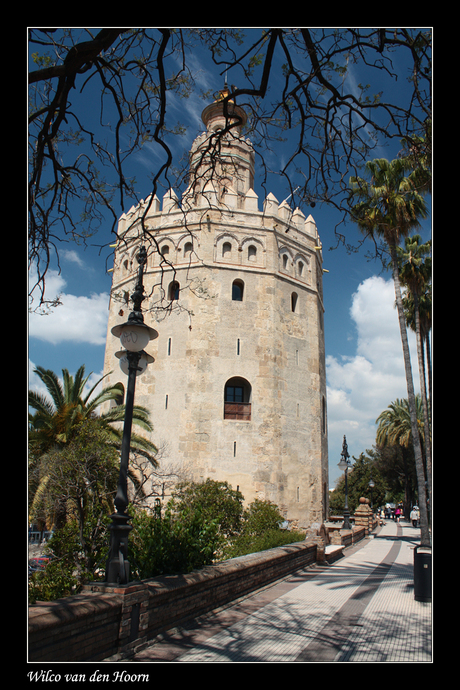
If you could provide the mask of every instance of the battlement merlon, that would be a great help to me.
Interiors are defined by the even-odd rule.
[[[299,207],[293,211],[285,200],[280,204],[271,191],[263,202],[263,211],[259,210],[258,197],[252,188],[243,196],[230,191],[224,194],[222,199],[218,199],[218,193],[212,182],[208,182],[200,193],[192,195],[189,189],[184,192],[181,202],[173,189],[166,192],[161,203],[157,196],[149,197],[130,209],[120,217],[118,227],[118,240],[136,240],[141,236],[139,226],[142,215],[146,213],[144,220],[146,227],[153,232],[160,232],[170,229],[202,224],[214,217],[219,224],[239,225],[238,216],[244,217],[244,224],[276,231],[291,238],[299,236],[300,241],[305,234],[305,239],[313,241],[318,259],[322,264],[321,242],[315,221],[311,214],[307,218]]]

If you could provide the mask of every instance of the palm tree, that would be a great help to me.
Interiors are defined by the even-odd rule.
[[[410,416],[409,404],[407,399],[396,399],[379,416],[376,421],[378,425],[376,437],[376,443],[381,448],[396,446],[401,448],[404,469],[405,485],[405,513],[407,517],[410,509],[410,504],[409,497],[412,496],[412,490],[410,478],[410,470],[408,462],[408,450],[413,444],[412,432]],[[423,417],[423,407],[420,395],[416,395],[416,399],[418,430],[419,435],[422,443],[424,426]]]
[[[376,421],[378,425],[376,437],[376,441],[379,446],[392,445],[400,445],[406,448],[412,444],[412,431],[409,404],[407,399],[395,399],[379,416]],[[415,396],[416,402],[418,430],[420,437],[423,438],[423,431],[424,427],[423,416],[423,408],[420,394]]]
[[[428,496],[431,497],[431,445],[429,415],[425,373],[420,308],[420,300],[424,293],[431,277],[431,240],[424,244],[419,234],[405,240],[405,248],[398,247],[397,251],[400,262],[400,277],[402,284],[406,286],[412,299],[413,311],[413,317],[411,323],[416,334],[417,352],[419,368],[421,392],[423,407],[426,462],[426,473],[428,485]],[[408,300],[402,300],[407,320]]]
[[[430,333],[432,321],[432,290],[431,281],[425,285],[423,292],[419,296],[420,333],[424,351],[423,364],[422,366],[424,375],[428,380],[428,388],[427,393],[430,423],[431,428],[431,402],[432,396],[431,391],[432,387],[431,360]],[[414,333],[416,332],[414,299],[411,293],[407,292],[403,299],[403,304],[405,312],[407,325]]]
[[[424,199],[417,190],[417,178],[413,171],[407,175],[412,167],[407,159],[396,159],[390,162],[385,159],[377,159],[366,163],[365,167],[369,180],[356,177],[350,178],[350,202],[352,202],[351,215],[352,219],[367,236],[384,238],[390,254],[403,353],[417,476],[421,523],[421,543],[426,546],[431,545],[429,529],[423,458],[417,424],[416,406],[411,364],[404,310],[402,300],[397,249],[401,239],[407,236],[412,228],[420,227],[419,218],[427,218],[427,209]]]
[[[119,450],[121,446],[122,426],[113,426],[124,421],[125,405],[119,404],[99,414],[97,409],[104,403],[112,400],[118,403],[123,394],[122,384],[106,387],[95,395],[95,390],[108,374],[100,378],[91,388],[87,394],[83,392],[91,374],[85,377],[85,368],[82,364],[73,378],[66,369],[62,370],[62,383],[53,371],[39,366],[34,370],[45,385],[50,397],[29,390],[29,406],[34,412],[29,414],[29,446],[30,450],[29,471],[31,475],[39,475],[39,480],[32,484],[32,505],[36,504],[45,492],[48,482],[48,474],[40,471],[43,458],[48,457],[52,451],[68,446],[82,421],[90,419],[101,425],[106,432],[107,442]],[[157,467],[158,463],[155,459],[157,449],[151,441],[134,433],[131,438],[131,448],[148,458],[153,467]],[[135,405],[133,411],[133,423],[149,432],[153,430],[148,411],[145,407]],[[55,458],[59,458],[59,453],[52,453]],[[136,476],[130,478],[136,483]]]

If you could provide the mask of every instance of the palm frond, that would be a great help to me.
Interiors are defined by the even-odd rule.
[[[28,398],[28,406],[33,409],[42,415],[47,416],[52,416],[56,411],[52,403],[43,395],[37,392],[33,391],[29,391]]]
[[[90,399],[95,390],[107,376],[108,376],[113,372],[108,372],[108,373],[102,376],[92,387],[87,394],[83,399],[83,403],[88,406],[88,402]],[[115,384],[114,388],[118,386],[118,384]]]
[[[52,370],[46,369],[40,366],[37,366],[34,371],[39,377],[45,385],[52,398],[57,410],[65,402],[63,389],[59,380],[55,373]]]

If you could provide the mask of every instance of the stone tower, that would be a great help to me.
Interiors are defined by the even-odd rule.
[[[145,321],[160,333],[147,349],[156,360],[137,380],[135,402],[150,409],[154,430],[152,441],[164,447],[163,461],[183,467],[188,477],[198,481],[209,478],[228,482],[235,490],[238,486],[248,504],[257,497],[275,502],[286,518],[302,528],[326,518],[328,482],[325,355],[324,344],[322,278],[322,253],[315,221],[269,194],[260,210],[258,198],[253,189],[255,158],[251,143],[239,133],[247,117],[241,108],[224,98],[229,94],[224,88],[215,102],[206,107],[201,115],[207,130],[194,141],[190,154],[190,185],[180,200],[172,190],[160,202],[156,196],[123,214],[119,222],[104,371],[113,371],[107,382],[126,382],[114,354],[120,345],[109,330],[124,320],[131,308],[124,300],[132,291],[137,269],[136,257],[140,244],[142,216],[145,230],[142,241],[149,253],[144,278],[146,300],[143,304]]]

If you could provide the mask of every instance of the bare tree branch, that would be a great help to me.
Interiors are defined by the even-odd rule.
[[[271,28],[249,31],[249,42],[238,29],[105,28],[93,35],[89,29],[30,29],[30,42],[39,50],[33,58],[39,69],[30,73],[30,110],[29,259],[44,301],[45,276],[54,256],[59,263],[59,244],[70,241],[85,243],[103,226],[116,235],[117,221],[128,203],[139,202],[135,180],[128,176],[130,158],[147,144],[157,146],[161,157],[154,171],[141,222],[142,234],[154,251],[159,252],[156,236],[144,221],[159,188],[191,183],[188,170],[178,168],[173,155],[172,96],[187,97],[197,86],[191,58],[196,47],[209,56],[209,63],[236,82],[224,100],[225,113],[236,98],[249,117],[245,129],[256,149],[263,188],[271,174],[282,178],[291,193],[291,204],[328,203],[347,215],[346,192],[350,175],[355,175],[376,147],[392,140],[403,140],[409,149],[428,132],[431,115],[431,38],[429,30],[401,28],[315,29],[305,27],[289,29]],[[202,160],[216,161],[222,140],[240,123],[228,120],[228,127],[212,136]],[[285,164],[279,168],[269,165],[271,149],[281,141],[285,142]],[[365,69],[371,85],[353,86],[346,78],[355,67]],[[395,100],[391,85],[407,78],[407,89]],[[342,233],[337,233],[337,240],[345,243]],[[110,241],[100,242],[101,251]],[[382,77],[388,86],[381,90]]]

